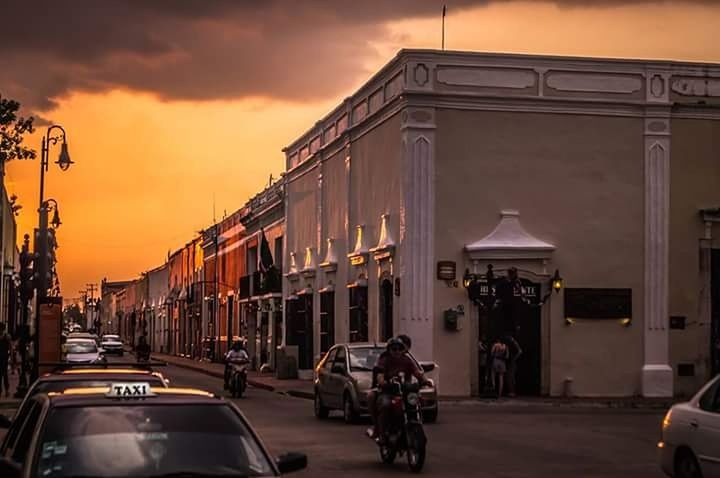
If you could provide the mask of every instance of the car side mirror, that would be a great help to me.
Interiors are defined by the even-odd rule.
[[[295,472],[307,468],[307,455],[300,453],[286,453],[286,454],[279,456],[276,462],[279,472],[283,474]]]
[[[0,429],[6,429],[10,427],[12,423],[12,422],[7,416],[0,414]]]
[[[344,366],[340,365],[333,365],[332,370],[331,368],[331,373],[336,374],[341,374],[341,375],[346,373],[346,370]]]
[[[14,461],[8,458],[4,457],[0,459],[0,475],[4,478],[21,478],[22,472],[21,465]]]
[[[431,362],[427,362],[429,363],[422,363],[421,366],[424,372],[430,372],[434,370],[435,368],[435,363]]]

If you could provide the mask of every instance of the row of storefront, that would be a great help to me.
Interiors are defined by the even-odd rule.
[[[277,353],[295,357],[301,376],[310,376],[319,355],[337,342],[381,342],[400,332],[413,338],[413,352],[420,360],[437,362],[436,377],[443,395],[467,396],[483,392],[486,365],[484,351],[496,338],[514,338],[524,350],[518,365],[518,390],[525,394],[599,396],[664,396],[689,394],[720,368],[720,251],[717,241],[720,171],[720,69],[718,65],[409,50],[402,51],[363,86],[287,148],[284,177],[168,257],[168,263],[118,291],[106,286],[120,330],[127,338],[147,333],[155,350],[213,360],[235,339],[246,339],[256,367],[277,368]]]

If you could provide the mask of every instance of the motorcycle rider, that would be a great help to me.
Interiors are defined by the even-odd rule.
[[[390,380],[403,374],[405,381],[409,381],[413,376],[422,384],[427,383],[424,373],[406,353],[407,349],[405,343],[398,338],[394,338],[388,341],[387,348],[389,355],[382,361],[378,363],[378,378],[379,394],[377,398],[377,416],[376,439],[380,441],[384,440],[384,433],[387,424],[390,418],[390,412],[392,400],[392,396],[385,392],[385,386]]]
[[[244,347],[243,341],[236,341],[232,346],[230,350],[226,353],[225,358],[224,383],[224,388],[229,389],[229,380],[233,363],[247,363],[249,360],[249,356]]]
[[[379,370],[384,366],[384,362],[391,353],[386,349],[378,358],[375,366],[373,370],[371,390],[367,393],[368,399],[368,409],[372,422],[372,427],[367,430],[367,435],[374,439],[377,439],[377,398],[378,394],[377,387],[378,387],[377,378]],[[405,353],[409,352],[412,346],[412,339],[406,334],[397,335],[397,339],[401,341],[405,345],[406,349]]]

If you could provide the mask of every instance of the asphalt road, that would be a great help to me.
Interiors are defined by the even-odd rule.
[[[572,408],[550,408],[546,406],[511,408],[507,406],[472,403],[445,403],[441,405],[439,423],[425,426],[429,440],[425,476],[500,477],[662,477],[656,458],[656,444],[661,416],[657,411]],[[344,424],[339,416],[321,422],[313,417],[311,401],[250,388],[246,397],[236,401],[272,452],[298,451],[308,454],[309,468],[295,477],[355,477],[392,476],[408,472],[405,462],[398,460],[394,466],[381,465],[376,446],[363,435],[368,423],[351,426]],[[170,366],[162,370],[175,386],[197,387],[224,395],[221,380],[181,368]]]

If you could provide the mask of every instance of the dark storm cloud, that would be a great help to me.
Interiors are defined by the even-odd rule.
[[[439,15],[443,2],[453,11],[486,4],[489,0],[327,0],[303,1],[277,0],[255,1],[227,0],[79,0],[55,1],[3,0],[0,13],[4,20],[0,35],[0,91],[23,102],[28,107],[38,111],[52,109],[55,100],[72,91],[103,91],[114,88],[124,88],[156,94],[165,99],[205,100],[259,96],[293,100],[310,100],[335,95],[347,89],[349,83],[362,74],[364,61],[377,55],[370,43],[386,38],[385,22],[395,19]],[[643,0],[624,2],[611,0],[584,2],[577,0],[562,0],[554,3],[569,7],[647,3]]]

